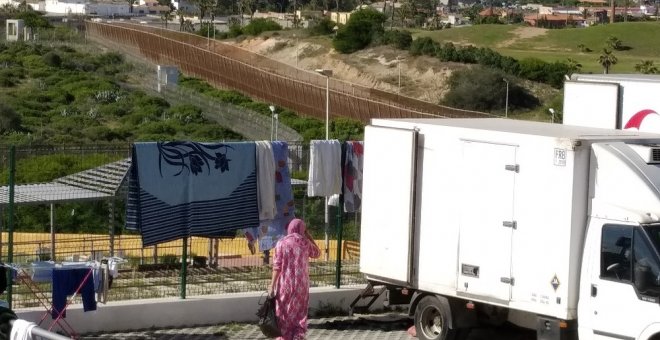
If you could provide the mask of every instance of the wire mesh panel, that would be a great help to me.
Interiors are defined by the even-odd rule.
[[[0,259],[6,263],[10,246],[13,254],[13,263],[22,268],[30,275],[38,277],[44,273],[47,261],[66,262],[84,262],[116,256],[125,260],[118,266],[119,274],[114,280],[108,295],[109,301],[163,297],[175,297],[180,295],[183,252],[183,241],[179,240],[145,247],[139,234],[125,229],[126,173],[130,165],[130,144],[100,145],[44,147],[32,146],[21,147],[16,150],[15,205],[12,243],[8,244],[7,203],[8,154],[6,148],[0,147],[0,179],[5,187],[0,187],[0,205],[3,209],[0,239]],[[192,237],[188,239],[188,270],[186,292],[187,296],[265,290],[270,282],[272,266],[272,253],[250,248],[244,233],[238,229],[235,234],[219,239]],[[336,284],[337,254],[342,262],[341,285],[365,282],[358,269],[359,249],[359,215],[342,213],[344,240],[340,246],[336,241],[337,229],[337,208],[331,207],[331,222],[328,231],[329,240],[326,245],[322,197],[306,197],[306,185],[294,185],[294,199],[297,216],[305,220],[322,252],[330,255],[310,262],[311,286],[332,286]],[[295,178],[306,178],[309,164],[309,144],[290,143],[288,166]],[[12,303],[16,308],[41,306],[32,290],[14,282]],[[49,280],[36,280],[37,288],[49,298],[52,287]]]

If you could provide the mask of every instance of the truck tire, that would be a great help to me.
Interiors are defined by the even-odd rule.
[[[420,340],[456,340],[457,329],[449,329],[448,318],[451,312],[436,296],[429,295],[422,298],[418,304],[415,310],[414,322],[417,336]]]

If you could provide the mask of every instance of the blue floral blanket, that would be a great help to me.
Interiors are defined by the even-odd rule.
[[[173,142],[134,143],[132,168],[129,174],[129,194],[127,208],[127,228],[140,230],[144,247],[189,236],[217,237],[225,235],[227,231],[259,225],[256,172],[256,151],[255,142],[217,143]]]

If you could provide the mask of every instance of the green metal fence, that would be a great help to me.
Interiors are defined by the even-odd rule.
[[[194,237],[188,239],[185,248],[182,240],[146,247],[142,246],[140,235],[124,229],[126,190],[121,172],[127,170],[127,161],[130,155],[130,144],[113,145],[0,147],[0,224],[0,259],[19,268],[20,278],[13,274],[14,282],[5,293],[13,308],[34,307],[43,304],[36,295],[42,294],[49,299],[52,287],[50,282],[38,282],[31,286],[24,282],[39,274],[41,261],[69,262],[99,260],[113,256],[124,259],[119,266],[119,275],[113,282],[108,295],[109,301],[166,297],[180,297],[237,292],[262,291],[268,287],[271,275],[270,255],[256,249],[252,253],[243,234],[239,230],[234,238],[214,239]],[[311,286],[335,286],[363,283],[365,278],[358,271],[359,251],[359,217],[355,214],[337,214],[337,208],[330,207],[331,218],[327,240],[324,225],[323,197],[306,197],[306,186],[293,186],[297,217],[305,219],[323,254],[310,263]],[[292,175],[301,179],[306,176],[308,163],[308,145],[291,143],[289,164]],[[337,240],[339,220],[344,230],[343,242]],[[101,193],[93,197],[82,195],[93,188]]]

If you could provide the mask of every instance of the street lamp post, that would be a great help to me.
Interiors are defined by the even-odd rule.
[[[275,107],[274,105],[270,105],[269,108],[271,112],[271,124],[270,139],[272,142],[273,138],[273,133],[275,114]],[[274,135],[276,136],[276,134]],[[274,137],[276,138],[278,137]]]
[[[320,74],[326,77],[326,99],[325,132],[325,139],[328,140],[329,138],[329,79],[332,75],[333,71],[329,69],[316,69],[315,71]],[[325,260],[329,260],[329,215],[328,202],[328,198],[326,195],[325,200],[324,209],[325,249]]]
[[[548,109],[551,114],[551,123],[554,123],[555,110],[552,108],[550,108]]]
[[[397,56],[397,60],[398,76],[398,93],[400,96],[401,86],[401,70],[400,63],[405,59],[403,59],[399,56]]]
[[[506,84],[506,91],[505,108],[505,118],[508,118],[508,110],[509,92],[509,83],[504,77],[503,80]]]

